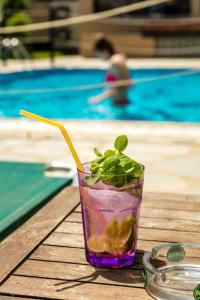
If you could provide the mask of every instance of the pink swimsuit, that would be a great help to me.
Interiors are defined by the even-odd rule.
[[[105,81],[109,83],[110,82],[115,82],[119,80],[116,76],[108,71],[106,74]],[[124,99],[120,99],[120,101],[118,101],[114,99],[113,100],[113,104],[120,106],[121,106],[125,105],[129,103],[129,100],[126,98],[122,98]],[[130,84],[127,86],[129,87],[132,85]]]
[[[113,82],[118,81],[117,77],[113,74],[108,71],[106,74],[105,81],[108,82]]]

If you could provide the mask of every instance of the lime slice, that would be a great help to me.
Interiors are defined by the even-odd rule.
[[[110,224],[107,229],[106,232],[107,237],[109,238],[114,239],[118,237],[118,223],[116,219],[114,219]]]
[[[105,236],[101,236],[97,237],[94,235],[90,237],[87,242],[87,245],[90,250],[94,252],[101,253],[101,252],[105,252],[107,248],[105,240]]]
[[[119,225],[117,219],[115,219],[111,222],[106,231],[106,238],[107,250],[110,254],[115,255],[120,255],[129,249],[126,248],[128,247],[127,243],[128,241],[131,246],[133,243],[134,236],[133,231],[133,225],[136,224],[136,220],[132,215],[128,215],[123,222]]]
[[[129,246],[131,247],[133,243],[134,237],[133,225],[136,224],[136,220],[132,215],[128,215],[123,222],[119,225],[117,219],[114,219],[109,225],[105,233],[105,235],[97,236],[93,235],[88,239],[87,244],[88,248],[92,251],[97,253],[101,253],[106,252],[112,255],[116,256],[121,255],[128,250]]]
[[[134,223],[135,224],[136,224],[136,220],[132,215],[128,215],[130,216],[127,216],[125,220],[123,221],[119,227],[119,230],[118,237],[122,245],[126,244],[130,237],[132,233]]]

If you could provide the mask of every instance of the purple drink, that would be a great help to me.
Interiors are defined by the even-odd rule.
[[[78,172],[79,176],[79,183],[84,235],[86,258],[89,263],[97,267],[102,267],[119,268],[133,264],[135,260],[137,236],[140,206],[142,199],[143,179],[144,169],[142,166],[142,171],[140,177],[127,184],[122,187],[117,187],[113,185],[104,184],[100,179],[96,184],[88,185],[84,179],[88,174],[89,164],[84,165],[86,172]],[[125,182],[129,182],[126,177],[131,175],[122,174],[115,177],[120,176],[120,181],[124,175]],[[104,175],[104,183],[106,179]]]

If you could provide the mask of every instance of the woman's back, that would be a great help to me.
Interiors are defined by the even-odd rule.
[[[112,43],[104,37],[101,36],[97,41],[95,45],[95,52],[96,56],[105,60],[108,60],[110,64],[105,79],[107,83],[112,83],[123,80],[127,80],[127,84],[119,86],[115,86],[110,84],[109,88],[102,93],[90,99],[90,103],[97,103],[102,101],[108,98],[112,98],[113,104],[121,106],[126,104],[129,102],[127,98],[127,94],[128,88],[131,84],[131,81],[126,63],[126,57],[122,53],[118,53]]]
[[[127,84],[127,85],[115,87],[116,93],[112,96],[113,104],[118,105],[123,105],[128,103],[127,96],[128,91],[128,87],[130,87],[131,82],[129,72],[127,67],[126,64],[126,59],[124,55],[120,53],[115,53],[110,59],[110,68],[109,68],[106,76],[106,80],[108,83],[111,82],[115,82],[123,80],[130,80]]]

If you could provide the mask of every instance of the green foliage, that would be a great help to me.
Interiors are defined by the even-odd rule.
[[[42,59],[49,58],[51,56],[51,52],[49,51],[44,50],[42,51],[33,51],[30,53],[32,58],[35,59]],[[63,56],[64,54],[63,52],[59,51],[55,51],[54,54],[54,56]]]
[[[29,16],[26,12],[21,12],[17,13],[9,17],[6,21],[6,26],[16,26],[29,24],[31,20]]]
[[[94,152],[97,156],[101,157],[102,155],[98,150],[97,148],[94,148]]]
[[[114,144],[115,149],[113,150],[108,149],[102,155],[95,147],[94,152],[97,156],[97,158],[91,162],[90,170],[91,174],[84,177],[85,184],[91,185],[95,184],[99,181],[102,180],[103,183],[107,185],[112,185],[119,188],[131,183],[136,179],[140,177],[143,169],[142,165],[135,161],[130,158],[121,152],[121,151],[125,150],[128,144],[128,139],[126,135],[122,135],[117,137]]]
[[[31,20],[26,10],[29,6],[29,0],[0,0],[1,2],[2,8],[1,6],[2,12],[2,19],[1,21],[3,26],[12,26],[25,25],[30,23],[32,21]]]
[[[128,144],[128,140],[127,136],[123,135],[122,135],[118,137],[117,137],[114,144],[115,149],[116,149],[121,152],[122,150],[123,152],[126,148]]]

